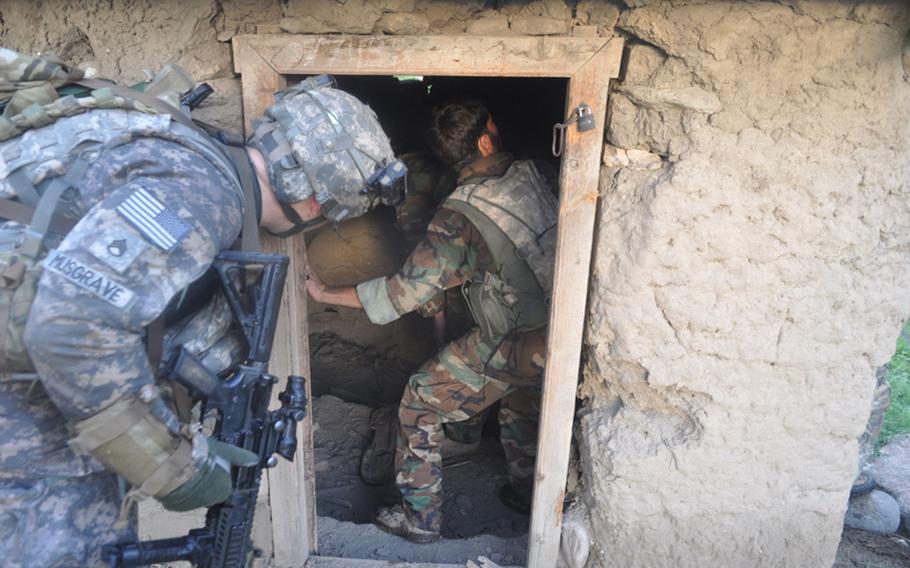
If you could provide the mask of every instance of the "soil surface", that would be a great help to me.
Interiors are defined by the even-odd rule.
[[[317,398],[313,404],[315,431],[315,459],[319,549],[321,555],[418,562],[465,562],[483,555],[502,565],[521,565],[525,563],[529,517],[512,512],[497,499],[497,490],[507,479],[505,460],[497,438],[485,436],[478,451],[468,462],[445,469],[442,541],[431,545],[416,545],[378,530],[371,523],[372,513],[378,506],[395,503],[399,497],[395,485],[371,486],[364,484],[359,475],[360,459],[370,440],[369,418],[373,408],[348,402],[329,395]]]
[[[853,529],[845,529],[837,553],[834,568],[907,568],[910,564],[910,541],[900,536],[894,535],[884,535]]]

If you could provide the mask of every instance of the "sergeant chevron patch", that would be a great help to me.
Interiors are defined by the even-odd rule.
[[[117,211],[139,231],[150,242],[167,253],[187,234],[191,231],[191,227],[168,208],[144,189],[140,188],[129,196],[117,207]]]
[[[125,227],[121,226],[111,228],[105,231],[88,249],[91,254],[118,272],[123,273],[138,256],[148,248],[148,244]]]

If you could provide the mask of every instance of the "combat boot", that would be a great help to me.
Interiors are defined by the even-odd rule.
[[[499,489],[498,496],[501,502],[512,511],[524,515],[530,515],[532,506],[532,494],[531,490],[525,489],[510,483],[504,485]]]
[[[440,539],[440,535],[438,531],[427,530],[419,528],[416,523],[409,518],[405,510],[403,505],[399,504],[391,507],[383,507],[378,510],[374,516],[374,524],[382,530],[391,534],[402,537],[411,542],[422,544],[435,542]]]

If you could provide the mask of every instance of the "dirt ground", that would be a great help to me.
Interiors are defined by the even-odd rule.
[[[897,535],[882,535],[854,529],[845,529],[837,553],[834,568],[905,568],[910,567],[910,540]]]
[[[380,531],[369,522],[376,507],[396,502],[398,495],[395,486],[367,486],[359,477],[360,458],[370,439],[369,418],[372,409],[368,406],[345,402],[331,395],[317,398],[313,406],[315,425],[315,459],[319,549],[321,555],[417,562],[464,562],[483,554],[501,565],[523,565],[526,559],[528,517],[512,512],[501,504],[496,495],[499,486],[507,481],[505,461],[498,440],[491,437],[484,438],[478,451],[468,463],[445,469],[442,541],[432,545],[414,545]]]

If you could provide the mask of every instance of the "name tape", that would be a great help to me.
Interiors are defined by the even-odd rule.
[[[69,281],[99,297],[109,303],[119,308],[125,308],[131,302],[135,295],[133,291],[115,282],[107,275],[55,250],[48,255],[44,262],[45,269],[55,273]]]

